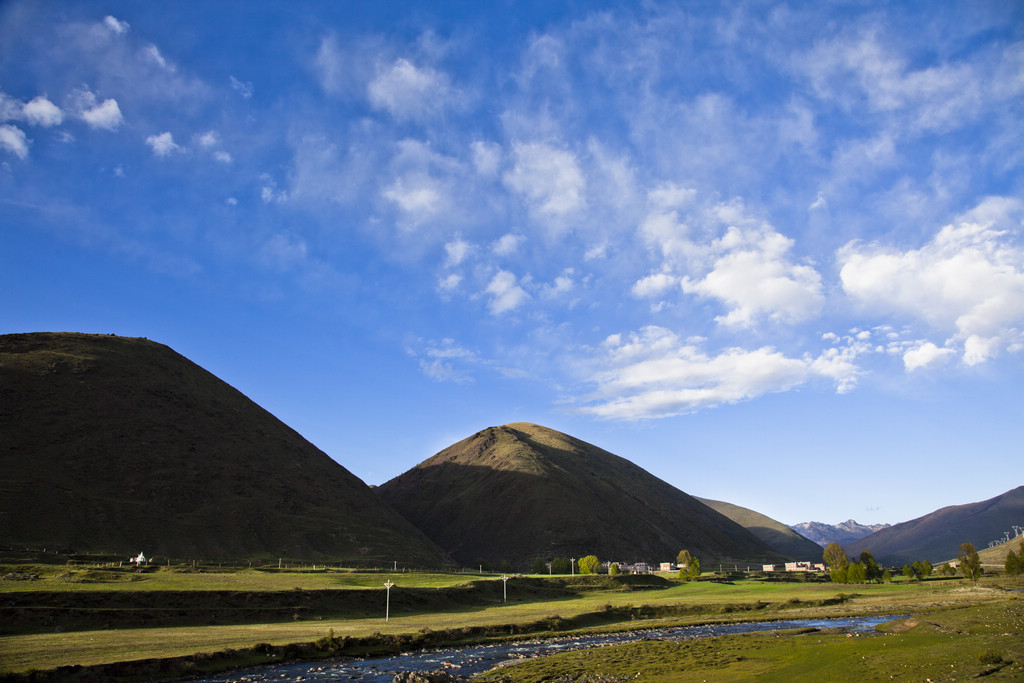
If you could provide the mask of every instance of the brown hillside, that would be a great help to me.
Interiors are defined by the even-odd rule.
[[[863,550],[870,550],[879,561],[898,565],[919,560],[928,560],[935,563],[957,556],[960,545],[968,541],[979,549],[987,547],[990,541],[1001,537],[1015,525],[1024,524],[1024,486],[1020,486],[988,500],[969,504],[949,506],[915,519],[888,527],[843,547],[850,555],[857,556]]]
[[[532,424],[518,423],[484,430],[444,450],[377,489],[381,496],[456,559],[469,564],[482,559],[495,563],[507,560],[517,567],[528,566],[532,558],[571,557],[594,554],[604,561],[672,561],[684,547],[704,561],[759,561],[781,557],[739,525],[621,457],[561,433]]]
[[[174,558],[300,558],[356,562],[444,563],[443,553],[384,503],[364,483],[238,391],[165,346],[143,339],[96,335],[39,333],[0,336],[0,545],[57,548],[80,552],[159,555]]]

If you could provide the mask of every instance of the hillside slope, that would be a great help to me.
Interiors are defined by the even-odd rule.
[[[167,347],[144,339],[65,333],[0,335],[0,543],[13,546],[60,548],[82,552],[159,555],[174,558],[300,558],[358,562],[393,562],[437,565],[446,562],[442,552],[388,506],[359,479],[235,389]]]
[[[934,563],[956,557],[960,544],[970,542],[978,549],[986,548],[990,540],[999,538],[1015,524],[1020,526],[1024,520],[1024,485],[985,501],[945,507],[916,519],[891,526],[843,547],[848,553],[855,556],[865,549],[871,551],[879,561],[898,565],[916,560],[928,560]]]
[[[746,529],[775,551],[793,560],[820,562],[822,557],[822,548],[815,542],[804,537],[786,525],[751,509],[725,502],[696,497],[697,500],[729,518]]]
[[[671,561],[684,547],[707,563],[718,560],[759,561],[780,556],[742,527],[623,458],[556,431],[526,422],[488,428],[451,446],[376,489],[385,500],[455,558],[470,564],[482,559],[495,563],[505,560],[522,569],[534,558],[571,557],[593,554],[606,561]]]

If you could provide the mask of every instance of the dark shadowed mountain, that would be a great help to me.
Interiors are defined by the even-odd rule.
[[[822,558],[822,548],[815,542],[803,536],[784,524],[753,510],[729,503],[697,497],[696,499],[741,525],[775,551],[793,560],[819,562]]]
[[[823,547],[832,542],[836,542],[843,545],[856,541],[889,526],[888,524],[863,525],[851,519],[836,525],[832,525],[818,522],[806,522],[790,526],[793,530]]]
[[[364,483],[240,392],[165,346],[143,339],[96,335],[43,333],[0,335],[0,543],[10,546],[60,548],[79,552],[158,555],[173,558],[300,558],[362,563],[401,561],[406,564],[439,565],[447,562],[441,550],[378,498]]]
[[[385,500],[455,558],[467,564],[482,559],[495,563],[506,560],[518,567],[527,566],[533,558],[574,557],[595,553],[602,560],[639,561],[673,561],[680,550],[687,549],[704,561],[759,561],[780,556],[741,526],[623,458],[556,431],[528,423],[517,423],[484,430],[451,446],[376,489]]]
[[[979,550],[986,547],[990,541],[999,539],[1015,525],[1024,526],[1024,485],[982,502],[945,507],[916,519],[894,525],[843,547],[851,555],[857,556],[864,549],[871,551],[879,562],[899,565],[917,560],[927,560],[934,563],[956,558],[961,543],[970,542]]]

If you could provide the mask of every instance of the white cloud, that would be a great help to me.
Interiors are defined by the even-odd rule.
[[[584,207],[585,180],[575,155],[568,151],[545,143],[516,143],[513,148],[513,168],[505,174],[504,181],[509,188],[524,196],[532,213],[543,220],[562,219]]]
[[[463,279],[461,275],[453,273],[441,278],[438,282],[437,289],[440,295],[446,300],[458,289]]]
[[[507,257],[516,253],[525,240],[525,236],[510,233],[502,236],[491,245],[491,249],[494,254],[501,257]]]
[[[791,323],[804,321],[818,314],[824,306],[821,277],[813,267],[791,263],[787,257],[794,241],[776,232],[767,225],[755,230],[745,230],[731,226],[724,236],[713,244],[713,249],[721,255],[715,260],[712,270],[700,281],[685,277],[682,282],[684,291],[720,299],[728,305],[730,310],[726,315],[716,318],[721,324],[748,327],[764,316],[780,322]]]
[[[458,237],[450,242],[445,244],[445,250],[447,255],[446,262],[446,266],[451,267],[461,264],[470,253],[472,249],[471,245],[460,237]]]
[[[543,295],[545,298],[552,299],[568,294],[576,287],[572,277],[575,272],[573,268],[566,268],[561,275],[557,276],[551,285],[546,285],[543,289]]]
[[[63,120],[63,113],[60,108],[51,102],[44,96],[37,96],[23,106],[23,115],[28,124],[49,127],[61,124]]]
[[[219,162],[219,163],[228,164],[232,163],[233,159],[230,153],[222,150],[216,150],[213,155],[215,160]]]
[[[1024,250],[1012,237],[1020,228],[1024,205],[1015,200],[1004,202],[1000,212],[993,201],[977,208],[978,213],[998,216],[1009,229],[999,231],[993,223],[962,222],[945,226],[926,244],[918,249],[899,250],[878,245],[849,244],[838,253],[842,286],[851,297],[865,307],[902,314],[925,321],[938,330],[951,334],[944,346],[963,344],[965,363],[972,364],[983,362],[1003,349],[1016,348],[1024,338]]]
[[[952,349],[944,348],[940,348],[931,342],[925,342],[920,345],[906,351],[903,356],[905,367],[909,372],[920,368],[925,368],[943,360],[956,353]]]
[[[516,276],[508,271],[502,270],[495,274],[484,291],[492,297],[489,303],[489,309],[493,315],[498,315],[515,309],[530,299],[530,295],[518,284]]]
[[[398,119],[417,119],[431,116],[456,103],[461,97],[460,93],[452,86],[447,75],[428,67],[419,68],[406,59],[400,58],[379,70],[378,75],[367,85],[367,93],[372,106],[385,110]]]
[[[112,16],[108,15],[103,20],[104,27],[105,26],[114,33],[120,35],[127,33],[130,27],[129,23],[125,21],[121,21]]]
[[[203,148],[210,148],[218,146],[219,142],[219,137],[216,132],[211,130],[201,134],[196,137],[195,140],[198,145]]]
[[[768,345],[751,350],[733,346],[711,353],[701,347],[707,340],[697,337],[684,340],[664,327],[650,325],[634,333],[609,335],[593,358],[584,362],[589,371],[587,379],[597,390],[584,401],[579,411],[608,419],[634,420],[670,417],[716,406],[750,400],[767,394],[789,391],[819,377],[834,382],[839,395],[852,391],[863,372],[856,363],[858,357],[876,351],[869,342],[856,339],[854,334],[842,336],[828,333],[822,339],[833,344],[816,357],[808,353],[800,358],[790,357]]]
[[[598,363],[603,367],[590,378],[597,386],[597,397],[580,410],[607,419],[635,420],[673,416],[723,404],[747,400],[769,393],[785,391],[803,383],[812,375],[806,360],[789,358],[770,347],[749,350],[730,348],[711,356],[696,345],[682,340],[666,328],[649,326],[623,340],[622,334],[607,337]]]
[[[25,133],[17,127],[6,124],[0,125],[0,147],[13,154],[21,159],[25,159],[28,154],[28,142]]]
[[[165,157],[172,153],[181,149],[174,141],[171,132],[164,132],[159,134],[151,135],[146,138],[146,144],[150,146],[154,154],[158,157]]]
[[[117,101],[111,98],[97,104],[95,96],[90,91],[80,91],[80,97],[79,102],[84,105],[79,111],[79,115],[91,128],[115,131],[124,120]]]
[[[422,176],[408,178],[398,178],[382,192],[383,197],[397,204],[404,213],[411,214],[419,214],[421,218],[434,213],[442,206],[442,196],[434,182],[428,176]]]
[[[656,297],[661,295],[669,290],[679,286],[679,278],[667,273],[654,273],[641,279],[634,284],[632,290],[633,295],[641,298]]]

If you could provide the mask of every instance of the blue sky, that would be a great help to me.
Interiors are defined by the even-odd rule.
[[[749,506],[785,522],[900,522],[948,505],[984,500],[1021,484],[1024,413],[1024,5],[1014,2],[878,3],[556,3],[14,2],[0,8],[0,333],[61,330],[143,336],[165,343],[240,389],[368,483],[379,484],[486,426],[525,420],[556,428],[622,455],[688,493]]]

